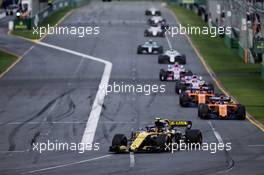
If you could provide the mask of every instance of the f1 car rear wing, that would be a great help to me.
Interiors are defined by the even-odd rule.
[[[168,124],[170,125],[168,126],[175,127],[186,127],[191,128],[192,126],[192,122],[190,121],[186,121],[182,120],[174,121],[170,120]]]
[[[215,96],[208,98],[211,100],[209,101],[216,102],[230,102],[231,100],[232,99],[228,96]]]

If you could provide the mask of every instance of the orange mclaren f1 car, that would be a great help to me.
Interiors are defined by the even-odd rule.
[[[244,120],[246,117],[246,111],[245,106],[235,103],[230,97],[223,95],[217,95],[219,96],[210,97],[209,99],[209,103],[207,104],[199,104],[198,107],[198,116],[202,119],[218,118],[219,119],[235,119]]]
[[[198,104],[202,104],[207,103],[209,102],[209,98],[213,96],[214,96],[214,89],[209,86],[201,86],[198,88],[193,88],[193,87],[188,89],[181,93],[179,98],[179,102],[182,107],[186,107],[197,106]]]

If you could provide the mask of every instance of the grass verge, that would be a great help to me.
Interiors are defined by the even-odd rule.
[[[209,65],[217,76],[218,79],[223,85],[240,103],[245,105],[249,113],[261,122],[264,123],[264,91],[263,93],[264,85],[264,80],[261,79],[260,72],[261,64],[244,64],[242,58],[238,56],[238,51],[234,49],[230,49],[226,47],[224,43],[224,39],[219,37],[213,38],[209,36],[205,35],[189,35],[193,43],[205,60]],[[183,26],[195,26],[202,27],[207,25],[203,20],[192,11],[179,6],[171,5],[170,7],[177,17]]]
[[[6,70],[17,60],[17,56],[16,56],[12,54],[10,54],[4,51],[0,50],[0,74],[1,74]]]
[[[72,10],[72,7],[66,7],[62,9],[55,12],[51,15],[45,19],[43,21],[40,25],[39,27],[45,27],[49,24],[51,26],[55,26],[59,21],[61,19],[71,10]],[[20,36],[25,38],[32,39],[36,40],[42,38],[39,35],[33,34],[33,30],[18,30],[16,31],[12,31],[12,34]]]

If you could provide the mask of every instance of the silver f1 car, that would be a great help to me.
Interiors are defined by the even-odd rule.
[[[178,51],[174,49],[170,49],[166,51],[163,55],[159,55],[158,59],[158,63],[161,64],[175,64],[177,62],[180,64],[186,64],[186,57],[185,55],[178,52]]]
[[[166,20],[160,16],[154,16],[149,19],[148,20],[148,24],[152,26],[155,25],[162,24],[166,23]]]
[[[163,52],[163,47],[158,45],[157,42],[155,42],[151,40],[148,41],[143,44],[138,46],[137,53],[140,54],[162,54]]]
[[[188,70],[187,70],[182,66],[184,65],[178,65],[180,64],[176,63],[173,65],[168,65],[168,69],[167,70],[161,69],[160,72],[159,77],[161,82],[162,81],[171,81],[178,80],[182,77],[187,76],[191,76],[192,74],[192,72]]]
[[[159,26],[156,27],[152,26],[151,27],[145,30],[144,35],[146,37],[165,37],[165,31]]]
[[[161,16],[161,11],[155,8],[149,8],[151,9],[147,9],[145,12],[145,15],[148,16]]]

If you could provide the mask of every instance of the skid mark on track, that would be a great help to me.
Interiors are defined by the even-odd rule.
[[[10,134],[8,138],[9,146],[8,151],[15,151],[16,147],[15,139],[18,133],[21,129],[26,123],[30,122],[35,119],[42,116],[52,108],[57,101],[59,99],[60,99],[66,95],[72,92],[72,90],[70,90],[64,93],[52,100],[41,109],[37,114],[32,116],[32,117],[25,121],[20,124],[13,129]]]

